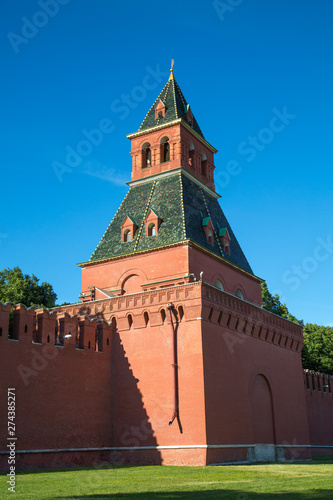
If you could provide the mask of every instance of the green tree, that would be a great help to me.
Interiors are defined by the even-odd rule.
[[[55,306],[55,303],[57,296],[53,289],[52,285],[46,282],[39,284],[39,279],[34,275],[23,274],[19,266],[17,266],[12,269],[6,268],[0,271],[0,302],[11,302],[14,304],[21,303],[28,307],[34,306],[50,308]]]
[[[304,367],[313,370],[329,374],[333,374],[333,328],[307,323],[304,327],[303,331],[304,339],[304,347],[302,351],[302,362]]]
[[[298,320],[296,317],[289,313],[289,311],[286,305],[281,303],[280,299],[278,294],[272,295],[269,291],[266,282],[261,283],[262,293],[263,308],[268,311],[287,319],[299,325],[303,326],[303,320]]]
[[[302,352],[302,364],[304,368],[328,374],[333,374],[333,328],[308,323],[304,325],[303,320],[297,320],[294,316],[290,314],[286,305],[281,303],[278,294],[272,295],[269,291],[265,282],[262,285],[262,297],[264,309],[303,326],[304,344]]]

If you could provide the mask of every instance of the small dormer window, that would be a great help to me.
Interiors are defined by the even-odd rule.
[[[121,241],[124,242],[131,242],[135,235],[135,233],[138,227],[136,223],[130,218],[132,217],[127,216],[121,226]]]
[[[187,121],[190,126],[193,126],[193,117],[191,109],[189,104],[186,104],[184,109],[186,118]]]
[[[230,254],[230,236],[227,228],[225,227],[219,229],[219,238],[223,248],[224,252]]]
[[[204,231],[206,235],[207,240],[210,244],[214,245],[214,228],[210,217],[206,217],[202,219],[202,224]]]
[[[156,120],[160,119],[164,117],[166,112],[166,108],[164,104],[161,100],[159,100],[155,108],[155,120]]]
[[[152,210],[151,209],[145,220],[145,236],[154,236],[158,234],[159,228],[162,222],[162,219]]]

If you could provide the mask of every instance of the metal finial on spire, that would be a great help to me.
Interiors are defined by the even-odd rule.
[[[172,59],[171,62],[170,76],[169,79],[170,80],[174,79],[173,70],[174,63],[174,59]]]

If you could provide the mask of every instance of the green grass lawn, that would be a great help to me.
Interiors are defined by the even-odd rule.
[[[274,464],[262,464],[230,466],[182,467],[158,466],[146,466],[92,467],[88,468],[26,472],[17,473],[16,493],[7,492],[6,475],[0,475],[0,498],[31,499],[94,499],[98,500],[111,499],[164,499],[230,499],[241,500],[256,499],[261,500],[275,498],[292,499],[333,499],[333,457],[319,459],[304,463]]]

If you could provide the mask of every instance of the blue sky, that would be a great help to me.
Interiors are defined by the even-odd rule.
[[[256,275],[265,279],[271,292],[278,292],[292,314],[306,322],[333,325],[332,291],[333,261],[333,152],[332,148],[333,76],[333,2],[329,0],[227,0],[218,2],[196,1],[141,1],[113,2],[105,0],[3,0],[1,4],[0,30],[1,36],[1,172],[0,269],[20,265],[23,270],[53,284],[59,301],[77,301],[82,273],[75,263],[88,260],[125,195],[131,170],[130,143],[126,135],[138,129],[145,115],[168,78],[171,57],[175,59],[175,75],[208,141],[219,150],[215,159],[216,190],[221,194],[221,205]],[[104,132],[95,138],[95,144],[74,159],[70,169],[66,161],[67,152],[77,149],[88,133],[102,124]]]

